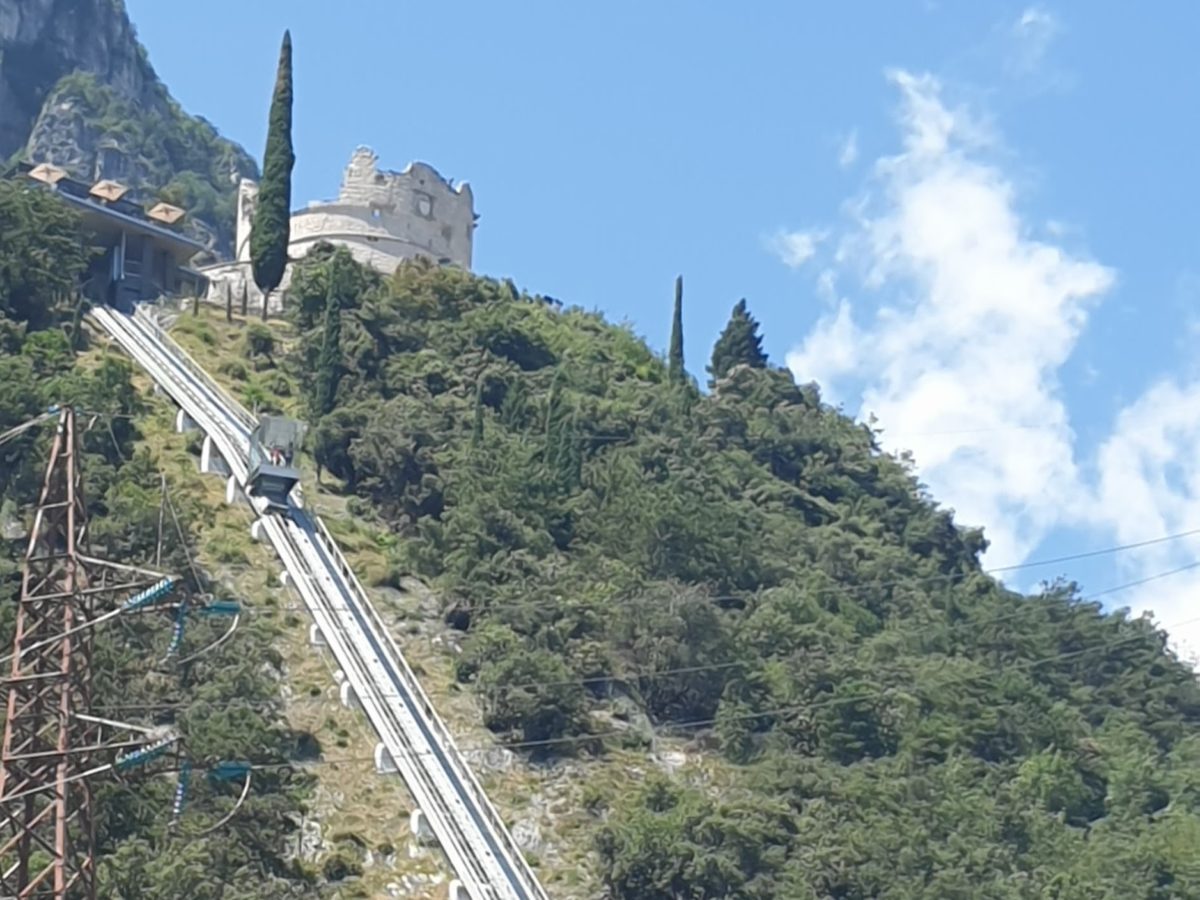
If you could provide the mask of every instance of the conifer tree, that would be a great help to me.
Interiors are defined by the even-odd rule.
[[[543,444],[543,460],[549,480],[565,493],[578,484],[582,463],[582,458],[578,439],[577,412],[569,403],[564,393],[560,369],[551,383],[545,418]]]
[[[482,446],[484,433],[483,379],[481,378],[477,382],[474,401],[474,414],[471,445],[476,448]]]
[[[678,276],[675,283],[675,295],[672,328],[670,339],[668,361],[668,376],[671,383],[682,383],[685,379],[684,356],[682,326],[682,276]]]
[[[292,144],[292,52],[290,32],[285,31],[281,48],[275,88],[270,109],[267,140],[264,154],[263,175],[259,190],[250,236],[250,250],[254,280],[264,295],[262,317],[266,321],[270,294],[281,282],[287,263],[291,199],[291,177],[295,159]]]
[[[528,394],[523,381],[519,376],[509,384],[499,410],[499,419],[506,428],[513,431],[523,431],[526,425]]]
[[[758,323],[748,311],[744,297],[734,307],[729,321],[714,346],[711,362],[708,368],[711,386],[736,366],[744,364],[756,368],[766,368],[767,356],[761,346],[761,337],[758,333]]]
[[[342,278],[344,250],[340,250],[328,263],[327,295],[323,323],[322,345],[317,359],[315,409],[318,416],[324,416],[332,412],[336,401],[336,393],[341,371],[341,360],[340,337],[342,292],[344,288]]]

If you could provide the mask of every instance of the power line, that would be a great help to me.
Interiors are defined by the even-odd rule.
[[[856,597],[864,593],[891,588],[941,584],[952,584],[975,576],[1038,567],[1073,560],[1113,554],[1143,547],[1200,535],[1200,527],[1130,544],[1112,546],[1044,560],[1038,560],[1005,567],[932,575],[915,575],[907,578],[858,582],[854,584],[827,584],[805,588],[821,597],[830,596]],[[490,612],[509,608],[518,609],[558,609],[563,602],[555,598],[507,601],[506,603],[488,602],[468,605],[467,612]],[[753,598],[758,591],[739,594],[704,594],[705,599],[716,602],[727,601],[745,601]],[[1082,598],[1086,601],[1145,583],[1144,578]],[[270,609],[307,612],[307,607],[296,605],[280,605]],[[1150,576],[1149,580],[1156,580],[1164,575]],[[614,597],[610,602],[619,603],[624,602]]]
[[[716,725],[720,722],[753,720],[886,698],[894,694],[893,690],[881,689],[860,692],[842,697],[831,697],[764,710],[688,720],[666,720],[652,724],[657,729],[693,729]],[[477,746],[457,745],[463,752],[484,753],[497,749],[522,750],[540,747],[586,743],[627,734],[629,729],[613,729],[594,733],[524,741],[499,741]],[[1130,635],[1096,643],[1087,647],[1053,654],[1030,660],[1019,660],[1004,664],[1005,671],[1035,668],[1043,664],[1076,658],[1091,653],[1141,641],[1144,635]],[[311,764],[334,764],[373,760],[373,757],[355,757],[315,759]],[[986,676],[985,671],[956,675],[939,683],[939,687],[948,683],[965,682]],[[301,768],[308,764],[304,760],[257,765],[253,768]],[[406,751],[401,758],[420,758],[431,755],[433,751]],[[1200,621],[1199,616],[1167,626],[1175,629]],[[251,704],[230,704],[232,708],[259,708]],[[943,668],[952,657],[944,657],[939,663]]]
[[[751,664],[747,662],[723,662],[719,663],[693,665],[674,668],[646,670],[631,669],[615,673],[550,682],[544,681],[513,685],[507,684],[498,686],[507,690],[521,690],[541,687],[602,684],[610,681],[651,680],[683,674],[738,668]],[[1082,603],[1090,602],[1101,596],[1105,596],[1188,571],[1200,568],[1200,559],[1184,566],[1162,572],[1140,579],[1116,585],[1080,599]],[[1023,617],[1029,613],[1029,609],[1019,609],[1001,615],[973,620],[947,623],[943,633],[963,629],[976,629]],[[293,698],[292,702],[308,702],[306,698]],[[312,698],[312,702],[323,702],[317,698]],[[306,610],[306,607],[295,607],[296,610]]]
[[[995,567],[984,570],[987,574],[1037,567],[1116,553],[1158,544],[1193,536],[1200,535],[1200,528],[1195,528],[1150,539],[1088,551],[1001,567]]]
[[[685,674],[740,668],[753,665],[754,660],[690,665],[665,669],[643,670],[632,669],[623,672],[582,678],[495,685],[497,689],[510,691],[527,690],[548,687],[586,686],[614,681],[653,680]],[[1145,578],[1117,585],[1083,599],[1086,603],[1097,596],[1106,595],[1195,569],[1200,567],[1200,559],[1185,566],[1161,572]],[[1023,616],[1028,610],[1017,610],[1011,613],[980,620],[947,623],[943,632],[967,628],[976,629]],[[135,704],[106,706],[106,710],[116,711],[124,709],[146,709],[164,711],[189,707],[197,701],[180,701],[160,704]],[[325,697],[292,697],[287,704],[319,703],[330,702]],[[1158,626],[1162,630],[1168,632],[1172,629],[1197,620],[1188,620],[1177,624]],[[1140,640],[1145,635],[1133,635],[1117,641]],[[383,699],[400,699],[399,695],[384,693]]]

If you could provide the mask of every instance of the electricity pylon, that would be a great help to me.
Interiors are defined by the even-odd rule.
[[[134,597],[139,604],[163,591],[144,570],[90,557],[87,552],[87,513],[82,490],[79,442],[73,409],[63,408],[59,419],[24,560],[20,600],[16,616],[10,674],[5,680],[5,716],[0,775],[0,898],[96,898],[95,828],[89,776],[135,764],[176,741],[174,737],[92,716],[91,659],[95,619],[122,607],[118,598],[152,585]]]

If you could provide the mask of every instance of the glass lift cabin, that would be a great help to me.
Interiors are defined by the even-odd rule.
[[[288,496],[301,477],[295,463],[295,457],[301,446],[306,429],[303,423],[283,417],[263,415],[250,437],[248,476],[249,493],[253,497],[260,497],[266,500],[269,508],[276,511],[286,511],[289,505]]]

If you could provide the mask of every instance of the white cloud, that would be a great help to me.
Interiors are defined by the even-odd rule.
[[[845,169],[853,165],[858,158],[859,154],[857,130],[852,130],[842,143],[838,156],[838,166]]]
[[[1097,460],[1098,480],[1092,519],[1109,523],[1120,543],[1133,543],[1150,537],[1200,529],[1200,383],[1165,379],[1152,386],[1140,398],[1119,413],[1112,435],[1101,447]],[[1188,620],[1200,613],[1195,600],[1200,596],[1200,568],[1139,587],[1120,599],[1136,612],[1152,610],[1157,621],[1168,625]],[[1181,567],[1200,559],[1200,536],[1143,548],[1120,560],[1120,568],[1132,580]],[[1193,656],[1200,652],[1200,623],[1191,623],[1170,632],[1181,654]]]
[[[865,191],[845,204],[847,223],[836,232],[805,232],[831,238],[829,257],[817,270],[817,291],[828,308],[787,359],[797,378],[818,380],[831,400],[861,401],[859,416],[877,415],[886,448],[912,450],[922,479],[963,524],[983,525],[992,544],[988,562],[1003,565],[1021,562],[1041,539],[1059,525],[1087,526],[1100,542],[1130,543],[1200,528],[1200,378],[1164,378],[1118,414],[1113,430],[1084,473],[1076,460],[1073,434],[1055,376],[1074,348],[1092,306],[1115,283],[1113,270],[1067,251],[1061,243],[1074,229],[1022,218],[1012,181],[995,161],[995,139],[970,111],[950,108],[937,79],[901,71],[888,74],[898,91],[903,152],[876,161]],[[1177,572],[1200,560],[1200,536],[1152,545],[1114,558],[1124,580],[1146,582],[1104,598],[1105,604],[1152,612],[1182,657],[1200,661],[1200,610],[1200,567]],[[842,286],[848,274],[858,274],[864,296],[849,298]],[[801,241],[805,262],[824,248]],[[1033,10],[1023,17],[1027,27],[1044,27]],[[1184,275],[1180,295],[1200,282]]]
[[[843,299],[787,359],[799,379],[815,378],[837,395],[853,381],[862,400],[862,416],[874,411],[883,425],[885,446],[913,451],[922,477],[935,495],[955,507],[960,522],[985,525],[993,546],[988,558],[1005,564],[1021,560],[1075,504],[1080,480],[1072,453],[1073,438],[1054,375],[1072,351],[1092,303],[1112,285],[1113,273],[1107,268],[1030,237],[1018,211],[1012,183],[989,157],[994,138],[974,114],[947,106],[938,80],[898,70],[888,75],[899,90],[903,153],[877,161],[866,196],[849,205],[853,221],[838,241],[838,266],[860,270],[867,288],[880,292],[882,304],[870,311]],[[902,446],[889,438],[889,428],[908,436]]]
[[[826,231],[811,230],[781,231],[770,241],[771,247],[784,264],[792,268],[800,268],[816,254],[818,246],[826,236]]]
[[[1028,75],[1038,70],[1045,58],[1051,45],[1061,30],[1059,21],[1052,13],[1041,7],[1032,6],[1026,8],[1010,27],[1009,53],[1006,62],[1011,73],[1018,75]]]

